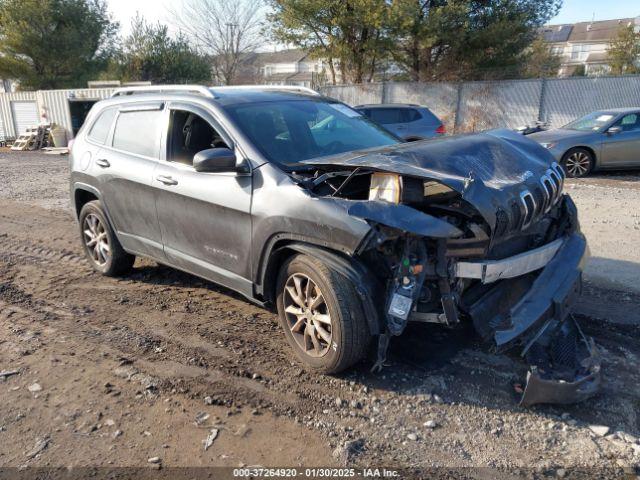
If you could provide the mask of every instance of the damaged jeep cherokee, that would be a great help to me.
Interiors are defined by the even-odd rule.
[[[382,368],[390,338],[401,335],[410,321],[427,322],[452,327],[469,321],[494,352],[517,351],[530,367],[521,404],[578,402],[596,393],[600,383],[599,361],[593,341],[584,335],[570,312],[581,291],[581,277],[588,250],[571,197],[562,193],[565,174],[548,152],[533,141],[505,130],[406,144],[346,105],[303,88],[165,86],[122,89],[94,106],[76,139],[71,156],[71,192],[85,253],[94,268],[105,275],[119,275],[131,269],[136,255],[146,257],[233,289],[257,304],[276,307],[285,336],[298,358],[314,371],[336,373],[362,360],[372,345],[376,353],[374,369]]]

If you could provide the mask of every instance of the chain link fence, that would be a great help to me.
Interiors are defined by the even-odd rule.
[[[353,105],[387,103],[412,103],[427,106],[444,122],[449,132],[469,132],[497,128],[514,128],[537,121],[547,121],[553,128],[561,126],[576,118],[595,110],[625,107],[640,107],[640,76],[516,80],[449,83],[425,83],[409,82],[377,83],[357,85],[326,85],[320,88],[321,93]]]

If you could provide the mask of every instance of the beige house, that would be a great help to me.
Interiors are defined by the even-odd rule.
[[[286,84],[291,85],[310,87],[319,80],[320,77],[324,76],[328,78],[329,74],[327,61],[323,59],[314,59],[307,53],[302,50],[296,49],[290,49],[271,53],[261,53],[259,60],[261,64],[260,70],[264,83],[272,85]]]
[[[273,52],[257,52],[246,55],[242,60],[235,83],[242,84],[294,85],[298,86],[313,87],[331,80],[331,76],[327,61],[322,59],[313,59],[308,53],[298,49],[289,49]]]
[[[551,25],[543,28],[542,33],[544,40],[549,43],[553,52],[561,57],[561,65],[559,73],[561,77],[571,76],[580,65],[584,66],[585,74],[591,76],[607,74],[610,70],[607,59],[607,50],[611,42],[617,35],[621,27],[632,25],[638,31],[640,31],[640,16],[631,18],[575,23],[577,24]]]

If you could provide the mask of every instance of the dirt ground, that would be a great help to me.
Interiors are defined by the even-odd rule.
[[[576,314],[587,333],[596,339],[602,355],[605,384],[602,393],[585,403],[563,407],[542,406],[526,409],[517,406],[514,385],[523,382],[527,369],[515,356],[491,355],[467,327],[449,331],[437,326],[417,325],[392,343],[389,366],[380,374],[370,374],[368,362],[336,377],[309,374],[293,359],[274,315],[213,284],[145,260],[137,260],[133,275],[116,280],[94,274],[82,257],[76,225],[68,208],[67,157],[0,151],[0,372],[18,372],[0,378],[0,467],[143,467],[147,469],[187,466],[340,466],[418,469],[441,467],[485,467],[489,469],[463,470],[466,477],[490,478],[505,470],[514,475],[547,475],[570,478],[577,471],[633,474],[640,466],[640,381],[639,362],[640,286],[640,175],[601,175],[568,184],[567,190],[576,201],[593,256],[586,278],[585,294]],[[216,437],[205,450],[205,439]]]

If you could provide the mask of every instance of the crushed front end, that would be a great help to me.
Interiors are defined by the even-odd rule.
[[[563,194],[564,173],[558,165],[547,163],[545,169],[516,178],[512,175],[499,180],[494,169],[491,179],[457,176],[450,173],[435,175],[433,170],[418,170],[413,150],[405,165],[392,165],[388,162],[358,159],[350,164],[355,168],[344,171],[332,165],[316,172],[313,179],[305,180],[317,194],[349,199],[347,206],[349,215],[366,221],[373,228],[355,255],[373,273],[375,297],[385,299],[375,304],[381,327],[376,368],[381,368],[390,338],[401,334],[409,321],[437,323],[453,327],[464,321],[472,322],[477,332],[495,352],[517,351],[530,367],[520,404],[526,406],[541,403],[570,403],[583,400],[597,393],[600,383],[600,364],[595,344],[584,335],[570,312],[582,290],[582,271],[589,254],[585,238],[580,231],[575,205],[569,196]]]

